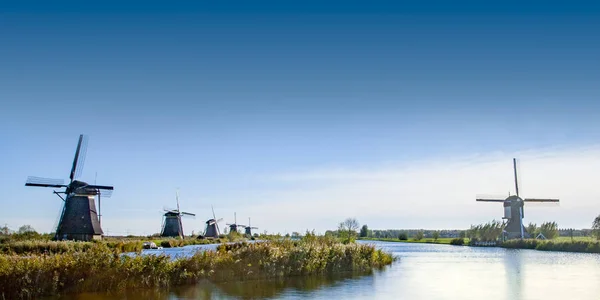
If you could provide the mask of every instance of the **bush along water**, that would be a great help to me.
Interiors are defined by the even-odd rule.
[[[157,256],[149,255],[131,257],[120,255],[104,243],[94,243],[87,251],[23,256],[15,255],[0,255],[0,299],[29,299],[47,295],[84,292],[113,292],[128,288],[166,287],[174,285],[193,283],[205,278],[214,281],[249,279],[284,278],[290,276],[316,274],[333,274],[343,272],[369,272],[375,268],[381,268],[392,263],[394,259],[390,254],[376,249],[371,245],[350,243],[346,245],[316,237],[311,237],[301,241],[282,240],[257,243],[243,243],[220,245],[216,251],[197,252],[194,256],[172,260],[164,255]]]
[[[522,249],[532,249],[546,251],[580,252],[591,253],[600,253],[600,242],[588,241],[553,241],[530,239],[515,239],[503,242],[501,246],[505,248]]]

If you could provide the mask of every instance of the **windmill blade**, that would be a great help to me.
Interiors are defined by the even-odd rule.
[[[103,190],[114,190],[114,187],[112,186],[93,185],[88,185],[84,187],[87,188],[98,189]]]
[[[489,199],[481,198],[477,198],[476,201],[483,202],[503,202],[506,200],[502,199]]]
[[[54,187],[58,188],[62,187],[66,187],[64,184],[64,180],[60,179],[54,179],[38,177],[33,176],[29,176],[26,181],[26,186],[50,187]]]
[[[163,210],[166,211],[170,211],[177,212],[177,211],[176,209],[164,206],[163,205]]]
[[[195,214],[186,212],[181,212],[181,215],[195,216]]]
[[[179,191],[177,188],[176,193],[176,197],[177,207],[177,211],[180,211],[179,198]]]
[[[519,196],[519,188],[517,170],[517,162],[516,158],[513,158],[513,163],[514,177],[515,185],[516,195]]]
[[[214,210],[214,208],[211,204],[211,207],[213,215],[213,219],[217,220],[216,219],[216,216]]]
[[[86,152],[87,144],[87,137],[86,139],[82,133],[79,138],[72,167],[69,178],[70,177],[71,181],[78,177],[78,167],[79,169],[79,174],[81,171],[82,166],[85,158],[84,157],[85,155],[82,156],[83,153]]]
[[[84,167],[86,158],[88,142],[88,137],[85,135],[83,135],[82,143],[79,155],[79,159],[77,165],[77,167],[75,173],[75,178],[80,178]]]
[[[218,223],[223,221],[223,218],[221,218],[217,220],[216,219],[215,223]]]
[[[559,201],[559,199],[541,199],[531,198],[527,198],[522,201],[527,202],[549,202],[558,203]]]

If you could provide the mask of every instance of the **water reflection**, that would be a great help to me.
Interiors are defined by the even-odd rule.
[[[343,274],[339,274],[335,276],[303,276],[274,280],[254,280],[225,282],[213,283],[207,280],[201,281],[193,285],[175,287],[169,290],[153,289],[128,290],[120,293],[84,293],[76,295],[71,295],[55,298],[50,298],[47,300],[97,300],[101,299],[136,300],[150,299],[159,300],[184,299],[259,299],[280,298],[285,293],[309,295],[312,291],[331,288],[340,283],[351,284],[349,281],[357,281],[363,278],[369,277],[373,272],[368,273],[356,274],[351,273]]]
[[[179,287],[172,290],[172,295],[179,299],[202,299],[225,298],[248,299],[263,299],[276,298],[280,297],[287,292],[298,294],[310,294],[310,292],[320,289],[325,289],[330,288],[341,282],[362,278],[371,274],[345,274],[334,276],[319,276],[297,277],[275,280],[254,280],[213,283],[205,281],[193,286]]]
[[[522,292],[523,286],[527,284],[525,276],[522,275],[524,266],[522,263],[522,250],[507,249],[504,256],[504,260],[505,274],[507,282],[507,298],[510,299],[518,300],[522,299]]]

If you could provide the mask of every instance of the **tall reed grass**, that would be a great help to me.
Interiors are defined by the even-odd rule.
[[[88,250],[97,244],[102,244],[119,253],[126,252],[138,252],[142,250],[143,244],[147,240],[114,240],[87,242],[61,241],[35,240],[19,241],[11,241],[0,244],[0,254],[34,255],[37,254],[56,254],[72,252],[83,252]],[[173,238],[168,239],[161,239],[154,241],[157,245],[165,247],[180,247],[190,245],[194,245],[216,243],[220,243],[222,240],[196,239],[184,239],[184,240]]]
[[[0,255],[0,299],[30,299],[45,295],[52,295],[81,292],[103,292],[120,291],[127,288],[167,287],[173,285],[193,283],[205,278],[214,281],[223,281],[244,279],[283,278],[290,276],[317,274],[331,274],[350,271],[355,272],[368,271],[391,264],[394,259],[390,254],[377,249],[370,245],[358,244],[345,245],[315,238],[314,240],[294,241],[287,240],[252,243],[222,244],[214,251],[198,252],[190,257],[173,260],[166,256],[140,256],[132,257],[120,255],[105,244],[94,244],[86,251],[24,256],[14,255]]]

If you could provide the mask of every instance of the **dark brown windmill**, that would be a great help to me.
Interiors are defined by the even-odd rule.
[[[504,229],[507,239],[518,238],[526,238],[530,237],[523,225],[524,211],[524,202],[534,202],[541,203],[545,202],[558,203],[560,199],[542,199],[528,198],[522,199],[519,195],[519,190],[517,172],[517,166],[516,159],[513,158],[513,164],[516,195],[510,195],[505,199],[494,199],[477,197],[476,201],[487,202],[503,202],[504,214],[503,219],[508,220]]]
[[[237,221],[236,214],[234,211],[234,223],[230,224],[225,224],[230,227],[230,232],[238,232],[238,227],[240,227],[245,228],[246,226],[241,224],[237,224]]]
[[[179,205],[179,192],[177,191],[176,193],[177,209],[165,209],[163,224],[161,232],[161,236],[170,237],[174,237],[178,236],[182,239],[184,238],[183,227],[181,218],[184,216],[195,216],[195,214],[186,212],[181,212]]]
[[[110,197],[113,190],[113,186],[92,185],[75,179],[80,177],[83,167],[87,146],[87,136],[80,135],[71,171],[69,176],[70,180],[68,185],[64,185],[64,180],[35,177],[28,177],[26,186],[61,188],[65,188],[65,191],[52,191],[64,201],[63,207],[56,230],[55,240],[77,240],[88,241],[94,239],[101,239],[103,232],[101,228],[101,221],[99,218],[100,213],[96,210],[95,199],[98,195],[98,206],[100,209],[100,197]],[[60,195],[65,193],[65,197]]]
[[[251,226],[250,217],[247,219],[249,219],[248,226],[245,226],[245,234],[249,236],[252,236],[252,230],[254,229],[258,229],[257,227],[253,227]]]

